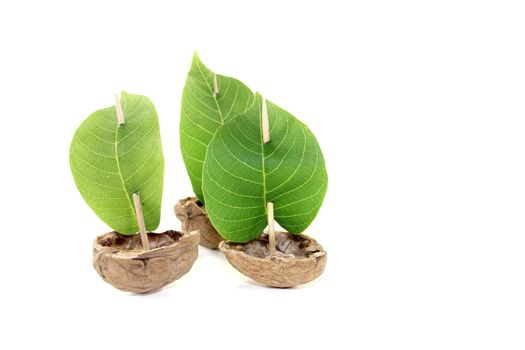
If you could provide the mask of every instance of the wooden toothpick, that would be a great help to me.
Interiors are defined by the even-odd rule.
[[[268,202],[267,204],[268,218],[269,240],[269,252],[271,257],[275,254],[276,246],[275,236],[274,225],[274,213],[273,204],[272,202]]]
[[[262,101],[262,125],[263,141],[266,145],[270,140],[269,120],[266,100],[263,96]]]
[[[150,248],[146,230],[143,216],[142,207],[139,194],[137,193],[133,193],[133,197],[136,214],[137,218],[142,246],[144,250],[149,250]]]
[[[214,74],[214,92],[213,92],[215,97],[218,96],[219,92],[219,88],[218,83],[217,76],[218,75]]]
[[[116,96],[115,94],[116,100],[116,111],[118,124],[119,126],[124,124],[125,122],[125,120],[122,108],[118,94]]]

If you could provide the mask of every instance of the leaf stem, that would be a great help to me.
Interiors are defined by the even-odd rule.
[[[143,215],[141,202],[140,197],[138,193],[133,193],[133,197],[136,213],[139,229],[142,246],[144,250],[149,250],[150,248],[146,230]]]
[[[122,108],[118,94],[116,96],[115,94],[116,100],[116,109],[117,121],[119,126],[124,124],[125,122],[125,120]]]
[[[267,205],[268,217],[269,244],[268,242],[270,256],[271,256],[275,255],[276,245],[275,239],[274,222],[274,214],[273,203],[268,201]]]

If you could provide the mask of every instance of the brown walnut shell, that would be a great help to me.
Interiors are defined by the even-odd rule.
[[[148,233],[150,247],[148,251],[143,250],[139,235],[123,235],[116,232],[111,232],[98,236],[93,242],[93,264],[96,271],[106,282],[123,291],[138,293],[148,293],[159,289],[176,280],[188,272],[191,268],[198,255],[198,248],[199,236],[198,232],[181,232],[169,230],[163,233]]]
[[[194,197],[190,197],[179,200],[175,206],[175,211],[176,217],[182,222],[182,230],[187,232],[194,231],[199,231],[200,235],[200,245],[210,249],[217,249],[220,243],[223,239],[212,225],[206,212],[204,205]]]
[[[235,243],[228,241],[222,241],[218,248],[225,254],[228,261],[240,272],[258,282],[273,287],[286,288],[310,282],[320,276],[324,270],[326,264],[327,256],[321,245],[311,238],[304,235],[294,235],[284,232],[275,232],[276,238],[276,254],[270,257],[268,245],[268,234],[263,234],[258,238],[246,243]]]

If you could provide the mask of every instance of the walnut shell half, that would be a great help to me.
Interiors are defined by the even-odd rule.
[[[324,270],[326,264],[327,256],[321,245],[311,238],[304,235],[294,235],[284,232],[276,232],[276,252],[274,256],[269,256],[268,241],[268,234],[263,234],[258,238],[247,243],[235,243],[228,241],[221,242],[219,248],[225,255],[228,261],[240,272],[258,282],[273,287],[286,288],[310,282],[320,276]]]
[[[212,225],[206,212],[204,205],[194,197],[190,197],[179,200],[175,206],[175,211],[176,217],[182,222],[182,230],[187,232],[194,231],[200,231],[200,245],[210,249],[217,249],[220,242],[224,240]]]
[[[199,233],[195,231],[187,233],[169,230],[163,233],[148,233],[150,247],[148,251],[143,250],[139,235],[123,235],[116,232],[111,232],[97,237],[93,244],[93,264],[95,269],[102,278],[116,288],[124,291],[138,293],[146,293],[157,290],[178,279],[190,270],[198,254]]]

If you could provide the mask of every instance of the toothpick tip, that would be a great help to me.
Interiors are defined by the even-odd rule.
[[[267,108],[267,104],[266,100],[263,96],[262,99],[262,111],[261,115],[262,119],[262,123],[263,143],[265,144],[269,142],[270,140],[269,119]]]
[[[119,126],[125,124],[125,120],[122,108],[120,101],[119,94],[116,94],[115,96],[116,100],[116,104],[115,106],[116,108],[117,122]]]
[[[215,97],[218,96],[219,92],[219,89],[217,76],[218,75],[214,74],[214,95]]]

